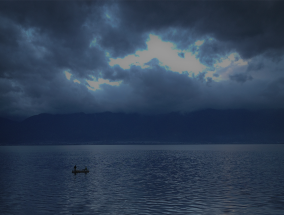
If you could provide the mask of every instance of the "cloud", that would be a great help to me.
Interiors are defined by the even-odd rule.
[[[252,76],[242,73],[243,74],[240,74],[230,75],[230,79],[237,82],[244,83],[249,80],[251,80],[249,81],[253,80]]]
[[[97,81],[93,80],[95,81],[86,80],[86,81],[88,84],[87,88],[90,90],[95,91],[101,89],[101,85],[105,84],[108,85],[114,86],[118,86],[122,83],[120,82],[111,82],[108,80],[104,80],[106,79],[99,78]]]
[[[284,77],[281,77],[277,79],[272,81],[266,85],[263,92],[263,96],[268,99],[273,103],[278,103],[282,104],[284,100]]]
[[[249,2],[196,2],[163,2],[155,1],[127,2],[79,1],[17,2],[1,1],[0,9],[0,115],[13,118],[21,118],[44,112],[57,113],[114,111],[131,112],[156,113],[176,111],[188,111],[209,108],[284,108],[282,81],[284,64],[283,56],[284,52],[283,10],[284,2],[279,1]]]
[[[180,52],[179,54],[178,52],[178,56],[181,56],[179,57],[184,58],[184,53]]]
[[[139,67],[144,68],[150,67],[147,63],[153,59],[157,59],[159,61],[159,65],[164,67],[172,71],[182,73],[184,70],[190,73],[197,74],[203,71],[206,67],[200,63],[194,54],[187,50],[183,52],[182,59],[179,55],[181,50],[176,49],[176,47],[173,43],[162,41],[158,36],[150,34],[148,39],[146,43],[147,45],[147,49],[143,50],[136,51],[135,54],[126,56],[123,58],[118,58],[116,59],[110,58],[110,63],[109,61],[110,66],[119,65],[124,69],[129,69],[131,65],[141,66]]]

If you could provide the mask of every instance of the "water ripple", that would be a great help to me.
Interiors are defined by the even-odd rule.
[[[0,163],[5,167],[5,171],[1,171],[0,183],[3,188],[0,198],[0,208],[1,214],[154,214],[284,214],[284,145],[269,146],[276,150],[268,150],[262,146],[239,146],[222,149],[219,144],[215,148],[211,145],[205,151],[203,146],[175,146],[171,149],[166,146],[156,146],[152,148],[117,146],[112,147],[100,146],[63,146],[21,147],[0,147]],[[71,170],[75,163],[80,168],[89,167],[90,173],[72,175]]]

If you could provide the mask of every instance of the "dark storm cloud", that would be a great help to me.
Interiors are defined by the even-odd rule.
[[[166,39],[173,40],[185,47],[199,37],[210,35],[216,38],[220,44],[213,43],[209,43],[204,46],[204,52],[210,52],[215,53],[221,49],[235,49],[239,51],[243,57],[251,57],[270,50],[283,50],[284,44],[282,39],[284,34],[282,26],[283,17],[282,10],[284,2],[186,2],[132,2],[110,3],[104,6],[102,2],[98,2],[89,5],[82,2],[47,2],[1,2],[3,15],[10,18],[25,27],[38,27],[40,31],[48,34],[59,41],[69,49],[83,52],[94,34],[101,36],[100,46],[110,50],[114,57],[122,57],[129,53],[133,53],[137,48],[145,48],[145,33],[152,31],[161,32],[166,29],[173,28],[178,29],[177,33],[169,35],[164,35]],[[108,6],[110,8],[109,12],[114,19],[117,19],[117,27],[113,28],[104,21],[103,14],[104,8]],[[226,42],[226,48],[223,47]],[[89,29],[85,29],[87,25]],[[91,32],[93,35],[87,34]]]
[[[165,37],[178,43],[176,44],[188,45],[189,40],[189,36],[196,38],[208,35],[215,38],[223,43],[227,44],[227,49],[234,49],[240,52],[243,57],[248,58],[272,50],[281,50],[281,55],[283,52],[284,44],[283,40],[284,32],[282,25],[284,18],[282,11],[284,7],[284,2],[279,1],[249,2],[234,2],[230,1],[226,2],[222,1],[216,2],[158,2],[127,2],[123,4],[120,17],[123,29],[130,29],[135,32],[160,31],[173,27],[180,30],[175,34],[171,34]]]
[[[249,80],[253,80],[252,76],[248,75],[249,74],[239,73],[241,74],[230,75],[230,79],[237,82],[244,83]]]
[[[137,112],[144,113],[164,113],[174,111],[186,112],[199,109],[203,109],[208,107],[213,108],[248,108],[252,109],[267,108],[272,108],[276,105],[281,106],[281,102],[275,103],[267,95],[274,92],[278,89],[270,89],[274,82],[267,84],[266,82],[255,80],[249,84],[240,85],[237,81],[232,82],[228,80],[222,83],[215,82],[210,78],[204,78],[205,73],[201,73],[195,77],[191,78],[186,74],[180,74],[168,71],[156,64],[154,59],[151,64],[153,68],[144,69],[134,66],[127,70],[116,70],[114,74],[109,74],[108,78],[112,77],[115,80],[116,75],[123,73],[124,81],[122,85],[118,87],[112,87],[108,85],[103,86],[103,91],[94,92],[98,101],[106,110],[111,111]]]
[[[150,69],[141,69],[140,67],[132,66],[129,70],[125,70],[126,73],[123,86],[114,88],[107,85],[103,87],[105,91],[99,91],[97,95],[100,99],[100,101],[104,100],[108,111],[119,111],[123,110],[129,112],[156,113],[173,111],[174,110],[184,111],[182,107],[183,106],[194,101],[200,95],[199,82],[195,79],[193,80],[185,74],[174,73],[156,65],[155,65]]]
[[[263,96],[264,96],[268,99],[273,102],[280,103],[284,102],[283,101],[284,95],[284,77],[282,77],[275,80],[274,80],[268,84],[265,88],[264,93],[263,91]]]
[[[259,105],[264,97],[267,104],[274,103],[278,107],[283,106],[282,102],[272,103],[271,98],[280,99],[282,95],[281,63],[284,45],[283,15],[284,2],[196,2],[175,2],[143,1],[139,2],[67,1],[24,1],[15,2],[1,1],[0,6],[0,97],[1,103],[0,116],[20,117],[45,112],[59,113],[76,112],[95,112],[108,110],[115,111],[146,112],[187,111],[195,109],[210,107],[225,108],[237,106],[243,107]],[[214,70],[213,65],[225,55],[233,51],[240,53],[241,57],[248,59],[258,56],[274,59],[275,64],[280,66],[269,71],[272,76],[277,75],[269,82],[263,83],[247,72],[258,72],[262,75],[267,67],[262,58],[250,61],[246,71],[238,71],[228,76],[229,80],[223,83],[217,83],[209,77],[205,78],[206,73],[202,72],[195,77],[188,77],[186,73],[182,74],[174,73],[159,66],[159,61],[154,59],[147,63],[148,69],[133,66],[127,71],[118,66],[110,67],[106,51],[112,58],[123,57],[136,51],[146,49],[146,43],[149,33],[158,34],[164,40],[174,42],[181,51],[191,47],[193,53],[198,53],[199,61]],[[86,79],[92,80],[91,76],[122,82],[119,87],[102,84],[101,90],[93,92],[87,89]],[[191,46],[198,40],[204,40],[204,44],[199,47]],[[72,75],[70,81],[65,78],[64,71],[69,71]],[[257,91],[267,85],[265,93]],[[178,55],[184,59],[183,51]],[[245,82],[243,88],[239,88],[240,84]],[[220,77],[216,72],[212,77]],[[277,95],[270,98],[264,95]],[[244,89],[251,91],[246,95]],[[73,83],[76,79],[82,83]],[[251,101],[248,96],[255,96]],[[236,100],[230,100],[235,96]]]
[[[206,73],[205,72],[201,72],[203,73],[200,73],[196,76],[197,80],[201,81],[201,82],[205,81],[205,77]]]
[[[214,40],[212,41],[206,40],[203,45],[199,48],[198,52],[198,56],[200,60],[200,62],[212,68],[213,68],[213,64],[215,64],[221,57],[226,55],[227,54],[231,51],[233,51],[225,44]]]
[[[153,58],[153,59],[146,63],[144,64],[147,65],[148,65],[152,67],[156,67],[159,63],[159,60],[157,58]]]
[[[249,63],[249,65],[247,69],[247,71],[257,71],[263,69],[265,65],[264,64],[263,62],[251,62],[253,63]]]
[[[88,49],[90,43],[93,38],[84,24],[89,13],[97,11],[91,11],[85,6],[76,2],[49,2],[3,2],[3,12],[1,18],[6,19],[2,26],[2,31],[1,44],[7,49],[2,51],[2,55],[6,55],[10,60],[5,61],[4,64],[8,63],[15,60],[11,59],[15,53],[22,56],[31,54],[30,50],[32,46],[38,46],[47,51],[47,56],[42,59],[35,59],[37,56],[26,56],[36,64],[40,64],[44,61],[49,61],[52,67],[70,68],[80,76],[85,76],[84,70],[92,70],[105,66],[104,57],[98,49]],[[7,52],[12,48],[12,56]],[[15,61],[23,66],[23,62]],[[9,39],[9,43],[5,42]]]
[[[182,58],[184,58],[184,53],[178,53],[178,55]]]
[[[176,34],[172,34],[165,37],[176,41],[184,46],[191,42],[190,37],[196,38],[209,35],[213,36],[219,41],[228,43],[228,49],[236,49],[245,57],[251,57],[270,50],[283,50],[284,44],[282,39],[284,34],[282,24],[284,17],[282,10],[284,2],[202,2],[131,2],[109,3],[104,6],[102,2],[97,2],[89,5],[82,2],[39,2],[3,3],[2,12],[5,15],[12,18],[24,26],[35,26],[50,33],[57,38],[61,38],[69,48],[83,48],[86,41],[82,39],[82,26],[86,21],[93,33],[101,35],[101,45],[104,47],[113,51],[113,57],[123,56],[127,53],[132,53],[138,48],[145,48],[145,33],[152,31],[160,32],[170,28],[180,29]],[[110,8],[109,12],[112,17],[117,20],[117,27],[112,28],[105,21],[103,17],[104,8],[108,6]]]
[[[117,65],[116,65],[112,68],[108,67],[104,69],[104,71],[101,75],[103,79],[109,79],[111,81],[118,81],[122,80],[127,81],[129,78],[129,71],[123,69]]]
[[[79,110],[73,107],[81,106],[79,102],[89,95],[88,90],[83,86],[78,89],[74,89],[74,86],[66,86],[63,71],[68,68],[78,77],[88,77],[97,68],[103,68],[106,64],[105,59],[100,50],[96,49],[88,49],[91,38],[83,26],[86,14],[85,9],[73,2],[69,2],[67,6],[61,2],[57,3],[53,2],[1,2],[0,25],[0,67],[1,87],[0,95],[1,101],[1,114],[17,117],[30,115],[40,112],[57,112],[63,110],[68,112],[72,110]],[[93,95],[88,103],[93,103]]]

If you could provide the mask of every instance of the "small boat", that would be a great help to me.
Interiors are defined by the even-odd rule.
[[[76,173],[74,174],[79,173],[89,173],[89,170],[88,169],[84,169],[82,170],[72,170],[72,173]]]

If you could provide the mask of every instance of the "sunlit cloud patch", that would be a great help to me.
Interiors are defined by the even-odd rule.
[[[92,91],[95,91],[101,89],[100,86],[104,84],[106,84],[112,86],[119,86],[121,84],[121,80],[120,82],[110,82],[110,81],[106,79],[98,78],[97,82],[96,79],[93,77],[94,80],[86,80],[86,81],[88,84],[87,88]]]
[[[89,77],[93,80],[84,79],[83,82],[87,83],[85,85],[87,88],[88,89],[92,91],[101,90],[101,85],[105,84],[106,85],[114,86],[118,86],[123,82],[121,81],[112,82],[107,79],[100,78],[96,79],[95,77],[91,76]],[[72,77],[73,75],[68,71],[64,71],[64,73],[66,77],[66,79],[73,82],[74,83],[81,84],[82,80],[80,81],[77,79],[73,79]]]
[[[65,75],[68,81],[69,79],[70,81],[72,74],[70,72],[66,71],[64,71]]]
[[[185,71],[189,72],[189,74],[193,73],[197,75],[200,71],[201,72],[206,69],[206,66],[200,63],[196,56],[188,50],[181,50],[177,49],[174,43],[162,41],[159,36],[150,34],[147,43],[146,41],[147,46],[147,50],[140,50],[136,51],[134,55],[129,55],[123,58],[116,58],[118,59],[110,58],[109,66],[119,65],[122,69],[129,69],[132,65],[139,66],[142,68],[148,68],[152,66],[146,64],[154,58],[159,59],[159,66],[164,67],[168,70],[175,72],[182,73]]]
[[[232,75],[235,75],[236,72],[239,72],[244,73],[247,69],[247,65],[248,67],[249,60],[246,61],[246,60],[241,59],[241,58],[238,53],[234,52],[235,53],[232,53],[219,59],[217,63],[214,64],[214,67],[216,72],[213,74],[207,74],[206,78],[207,77],[211,77],[208,75],[212,75],[214,76],[210,76],[216,81],[226,80],[230,79],[231,74]]]
[[[233,64],[233,65],[237,65],[241,66],[248,65],[248,61],[244,61],[244,60],[240,58],[239,54],[235,53],[231,53],[229,56],[221,58],[215,65],[214,63],[214,67],[217,68],[222,68],[227,67]]]
[[[190,45],[187,49],[183,50],[177,48],[176,44],[172,43],[173,42],[162,41],[160,37],[153,34],[149,34],[149,38],[146,42],[148,48],[144,50],[137,50],[134,54],[128,55],[123,58],[109,58],[109,65],[111,66],[118,65],[125,70],[130,68],[132,66],[140,66],[142,69],[151,68],[151,65],[148,63],[154,58],[158,60],[158,65],[168,70],[182,74],[182,73],[187,72],[190,77],[199,75],[201,73],[205,73],[205,78],[209,77],[213,80],[219,81],[224,79],[228,79],[228,75],[217,74],[222,70],[224,74],[224,68],[227,68],[226,73],[232,72],[238,67],[247,66],[249,61],[244,61],[239,55],[239,54],[235,52],[217,59],[213,70],[207,66],[201,63],[197,56],[199,51],[199,47],[203,45],[205,41],[203,40],[197,40],[194,44]],[[105,57],[111,57],[108,53]],[[195,48],[193,53],[191,48]]]
[[[195,42],[195,46],[201,46],[204,42],[204,40],[199,40]]]

